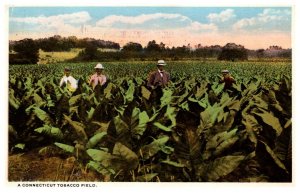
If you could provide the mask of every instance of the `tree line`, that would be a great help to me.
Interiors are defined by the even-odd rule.
[[[200,59],[204,61],[209,58],[217,58],[218,60],[239,61],[248,60],[249,57],[261,58],[268,57],[272,57],[291,58],[291,49],[283,49],[277,46],[272,46],[268,49],[250,50],[245,48],[244,46],[233,43],[228,43],[223,47],[219,45],[205,46],[199,44],[193,47],[190,44],[176,47],[168,47],[162,42],[158,43],[154,40],[148,42],[148,44],[144,47],[139,43],[133,42],[129,42],[121,48],[119,44],[114,42],[90,38],[77,39],[74,35],[66,38],[57,35],[52,37],[33,40],[34,39],[25,39],[18,41],[10,41],[9,48],[10,52],[9,59],[9,64],[34,64],[38,62],[39,56],[39,49],[48,52],[70,51],[73,48],[82,48],[83,50],[79,53],[77,57],[68,62],[95,61],[138,60],[157,60],[161,58],[172,60],[191,59]],[[110,49],[109,51],[100,51],[102,50],[99,48]]]

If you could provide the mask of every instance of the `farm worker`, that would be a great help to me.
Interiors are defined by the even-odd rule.
[[[99,84],[99,85],[103,86],[106,83],[107,79],[105,75],[103,74],[103,70],[104,68],[102,64],[100,63],[98,63],[95,67],[95,69],[96,73],[91,76],[89,83],[89,85],[93,87],[94,89],[95,87],[95,86]]]
[[[71,72],[70,68],[66,67],[64,70],[64,75],[61,80],[60,83],[60,87],[64,87],[65,86],[67,87],[69,91],[73,92],[77,89],[78,85],[77,84],[77,80],[70,75],[70,70]]]
[[[167,86],[167,85],[170,80],[170,74],[164,70],[164,66],[166,66],[166,64],[164,60],[158,60],[157,65],[157,70],[154,71],[150,73],[148,80],[147,85],[149,88],[154,89],[158,87],[162,87],[162,88]]]
[[[224,88],[225,90],[231,88],[233,83],[236,83],[235,79],[231,76],[229,71],[227,70],[222,70],[221,72],[223,77],[219,80],[219,83],[225,83]]]

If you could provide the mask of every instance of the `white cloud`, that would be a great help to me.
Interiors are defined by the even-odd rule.
[[[192,22],[188,28],[191,30],[196,31],[217,31],[218,29],[218,28],[215,24],[209,23],[211,24],[204,24],[197,22]]]
[[[290,26],[291,18],[291,14],[290,10],[286,9],[285,10],[277,9],[264,9],[263,12],[254,17],[241,19],[234,24],[233,25],[233,29],[238,30],[248,29],[247,30],[254,28],[259,29],[264,29],[277,28],[277,30],[287,30],[283,28],[285,28]]]
[[[79,12],[68,14],[63,14],[52,16],[47,16],[49,17],[44,16],[32,17],[14,17],[10,18],[11,23],[12,22],[15,22],[31,24],[37,24],[45,26],[49,25],[53,25],[58,22],[68,23],[73,24],[84,23],[90,20],[91,18],[88,12],[82,11],[84,12]]]
[[[232,9],[227,9],[223,11],[218,14],[216,13],[212,13],[207,16],[208,19],[212,22],[224,22],[236,17],[235,13],[234,15],[234,10]]]
[[[105,27],[109,27],[114,25],[115,24],[119,24],[119,23],[135,25],[138,24],[143,24],[152,20],[156,20],[160,19],[171,20],[173,19],[182,22],[189,21],[191,20],[187,17],[179,14],[168,14],[160,13],[156,13],[154,14],[144,14],[136,16],[129,16],[115,15],[111,15],[104,18],[96,22],[97,27],[98,26]]]

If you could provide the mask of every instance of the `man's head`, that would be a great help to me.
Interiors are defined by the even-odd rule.
[[[70,71],[71,71],[69,67],[65,67],[64,72],[64,74],[68,77],[70,75]]]
[[[100,63],[98,63],[95,67],[95,71],[96,69],[97,74],[101,74],[101,72],[102,72],[104,68],[102,64]]]
[[[158,60],[157,66],[160,71],[163,71],[164,67],[166,64],[164,60]]]
[[[229,76],[229,74],[230,74],[228,70],[222,70],[221,72],[223,76],[224,78],[225,76],[225,78]]]

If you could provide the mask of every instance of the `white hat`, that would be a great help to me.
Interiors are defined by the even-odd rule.
[[[100,63],[98,63],[95,67],[95,69],[104,69],[103,65]]]
[[[165,66],[166,64],[164,60],[158,60],[157,66],[158,65],[160,65]]]
[[[229,70],[222,70],[221,73],[229,73]]]

